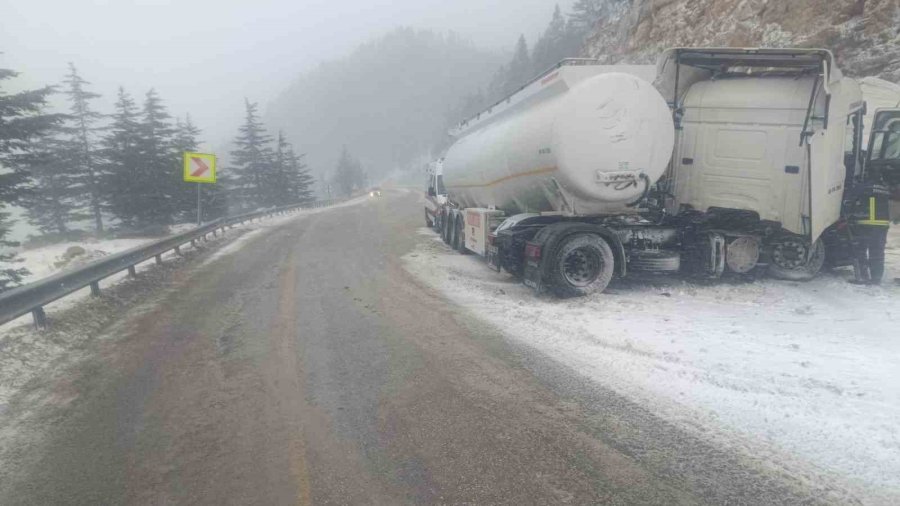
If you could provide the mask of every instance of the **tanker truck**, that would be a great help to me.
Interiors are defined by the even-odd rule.
[[[848,242],[841,231],[842,211],[849,188],[863,177],[862,120],[866,110],[858,83],[841,75],[829,51],[817,49],[712,49],[678,48],[665,51],[655,65],[601,65],[596,60],[566,59],[509,96],[452,129],[455,140],[442,159],[441,170],[446,199],[431,224],[438,224],[441,237],[457,251],[485,256],[490,266],[522,278],[526,285],[565,297],[603,291],[613,277],[636,272],[676,272],[707,278],[765,272],[776,277],[795,280],[809,279],[821,269],[827,257],[849,259]],[[896,110],[881,113],[896,118]]]

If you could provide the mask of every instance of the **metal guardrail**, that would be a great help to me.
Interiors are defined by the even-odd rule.
[[[176,234],[151,243],[107,256],[78,268],[64,271],[16,288],[0,293],[0,325],[31,312],[36,326],[43,327],[47,325],[47,319],[43,306],[89,286],[93,296],[100,296],[99,281],[120,272],[127,270],[132,277],[136,275],[135,265],[155,257],[157,265],[162,263],[162,254],[172,250],[179,254],[181,245],[189,243],[193,244],[211,234],[215,236],[220,229],[224,235],[225,228],[262,218],[304,209],[326,207],[339,202],[334,199],[267,209],[219,219],[182,233]]]

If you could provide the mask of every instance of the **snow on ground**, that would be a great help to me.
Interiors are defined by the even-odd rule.
[[[27,283],[36,281],[62,270],[96,260],[105,256],[139,246],[158,239],[162,237],[143,237],[139,238],[101,239],[87,239],[83,241],[69,241],[23,250],[17,254],[23,261],[20,265],[28,269],[30,273],[22,282]],[[65,257],[65,253],[70,248],[84,248],[84,254],[75,257],[68,261]]]
[[[809,283],[797,283],[767,279],[746,283],[695,284],[678,278],[652,277],[615,284],[604,293],[577,299],[560,300],[536,295],[510,277],[490,270],[478,256],[456,254],[436,238],[422,241],[405,259],[408,270],[455,301],[503,330],[508,338],[531,347],[596,382],[647,406],[661,416],[755,458],[769,466],[783,467],[801,474],[833,477],[875,503],[900,502],[900,336],[900,287],[892,279],[900,276],[900,230],[895,226],[889,241],[887,283],[881,287],[862,287],[846,283],[847,272],[824,274]]]

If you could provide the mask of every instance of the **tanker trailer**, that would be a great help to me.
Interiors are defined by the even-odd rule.
[[[822,266],[824,236],[834,233],[840,220],[845,176],[859,158],[858,141],[852,153],[844,151],[845,140],[861,132],[863,106],[855,83],[840,76],[827,50],[678,49],[664,52],[656,69],[646,66],[604,66],[588,60],[566,60],[489,109],[464,122],[450,133],[458,138],[444,157],[443,171],[448,200],[441,213],[441,236],[457,250],[485,255],[492,267],[509,271],[537,290],[549,289],[563,297],[603,290],[614,275],[623,276],[632,271],[676,272],[706,277],[767,271],[793,280],[811,277]]]

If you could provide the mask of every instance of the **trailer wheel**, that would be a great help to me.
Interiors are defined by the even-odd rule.
[[[598,235],[587,233],[578,233],[563,239],[552,258],[549,273],[550,288],[560,297],[582,296],[604,290],[610,282],[615,269],[613,253],[608,243]]]
[[[812,246],[812,256],[808,255],[809,246],[803,238],[790,236],[786,236],[775,240],[771,250],[771,262],[768,269],[769,274],[778,279],[797,281],[804,281],[812,279],[821,269],[825,260],[825,249],[822,240],[817,240]]]
[[[465,223],[461,214],[454,222],[453,238],[452,247],[461,254],[466,254],[467,252],[465,245],[464,231]]]
[[[451,236],[450,223],[451,221],[449,213],[446,212],[442,213],[441,226],[441,238],[445,244],[450,244],[451,240]]]

